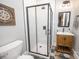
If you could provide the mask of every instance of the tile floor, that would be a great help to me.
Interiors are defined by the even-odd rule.
[[[46,58],[42,58],[35,56],[34,56],[34,59],[44,59]]]
[[[60,53],[56,52],[55,55],[55,59],[68,59],[68,58],[63,57],[63,55],[61,58]],[[70,58],[69,59],[70,59],[74,59],[73,55],[70,55]]]
[[[59,54],[61,53],[55,53],[54,58],[52,55],[50,59],[67,59],[69,58],[60,57]],[[44,59],[46,58],[42,58],[35,56],[34,56],[34,59]],[[70,59],[74,59],[74,58],[71,54]]]

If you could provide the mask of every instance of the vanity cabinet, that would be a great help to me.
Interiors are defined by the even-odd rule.
[[[67,35],[57,35],[57,47],[58,45],[65,46],[72,48],[73,40],[73,36]]]
[[[73,36],[71,35],[63,35],[57,34],[57,46],[56,50],[60,52],[64,52],[68,53],[72,50],[73,42]]]

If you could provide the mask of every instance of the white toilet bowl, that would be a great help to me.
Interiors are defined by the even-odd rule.
[[[21,56],[20,56],[16,59],[34,59],[33,56],[29,55],[23,55]]]

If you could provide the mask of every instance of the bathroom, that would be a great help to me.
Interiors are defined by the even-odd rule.
[[[72,44],[73,46],[72,45],[73,56],[71,57],[70,56],[69,54],[64,54],[69,57],[70,57],[70,58],[70,59],[79,59],[79,48],[78,44],[79,40],[78,41],[79,36],[78,38],[79,33],[78,33],[79,31],[78,26],[79,28],[78,24],[79,25],[78,23],[79,21],[77,20],[79,16],[79,7],[78,2],[79,2],[78,0],[0,0],[0,12],[2,11],[1,7],[3,7],[3,9],[5,9],[9,11],[10,9],[10,12],[13,12],[11,16],[8,17],[7,19],[3,18],[2,19],[0,15],[0,59],[25,59],[23,58],[30,59],[43,59],[41,58],[48,59],[63,59],[63,58],[56,57],[54,52],[57,50],[55,49],[57,46],[57,35],[61,34],[66,35],[70,35],[74,37],[73,40],[74,40]],[[52,23],[48,26],[52,26],[50,27],[51,31],[52,34],[50,39],[49,37],[48,41],[52,41],[48,43],[51,43],[46,46],[49,46],[44,48],[47,48],[45,49],[43,51],[42,49],[38,51],[41,53],[41,51],[45,52],[44,51],[46,50],[47,53],[47,49],[48,48],[49,52],[48,56],[46,56],[39,54],[30,52],[29,50],[32,50],[28,47],[31,46],[28,44],[30,44],[28,40],[29,40],[28,37],[29,33],[27,32],[29,32],[28,28],[28,24],[26,24],[30,22],[26,21],[29,19],[27,18],[32,18],[32,16],[34,13],[33,9],[32,11],[31,9],[31,16],[27,16],[28,13],[29,15],[29,10],[27,11],[28,10],[26,9],[30,9],[26,7],[33,6],[35,9],[36,5],[38,8],[38,4],[39,6],[44,5],[49,5],[50,3],[50,7],[52,11],[51,10],[52,16],[51,15],[52,21],[53,22],[49,21]],[[68,14],[69,16],[69,22],[68,26],[61,26],[58,20],[59,18],[59,12],[61,13],[60,15],[65,12],[66,12],[70,13]],[[20,47],[16,48],[17,50],[16,52],[14,48],[13,51],[6,50],[9,51],[7,53],[6,51],[4,47],[5,47],[7,48],[6,49],[11,49],[9,45],[8,47],[8,48],[6,46],[10,44],[11,44],[12,47],[13,45],[12,49],[15,46],[15,45],[19,45],[19,41],[21,45],[22,44],[23,45],[19,48]],[[10,17],[11,17],[12,15],[13,17],[14,16],[11,21],[13,22],[8,22],[8,24],[6,20],[9,18]],[[34,46],[33,44],[34,44],[38,43],[33,41],[35,40],[32,39],[31,42],[34,43],[30,45]],[[45,33],[46,35],[46,31],[45,31],[46,27],[44,25],[43,28],[45,32]],[[39,8],[37,13],[41,14],[40,13],[40,10]],[[64,1],[68,2],[66,3],[64,3]],[[16,42],[14,45],[13,43],[16,41]],[[1,53],[3,52],[1,51],[5,51],[6,52]],[[69,59],[69,58],[64,58],[65,59]],[[42,8],[43,10],[46,8]],[[3,14],[0,13],[1,16]],[[39,49],[38,47],[35,48]],[[53,50],[53,52],[50,51]],[[10,54],[9,54],[10,52],[12,53]],[[16,54],[20,53],[19,54],[19,55]],[[17,57],[17,58],[14,57],[18,56]],[[48,15],[50,16],[49,13]],[[46,15],[45,13],[44,15]],[[38,15],[40,16],[42,15]],[[41,18],[43,17],[39,17]],[[47,42],[45,43],[47,44]],[[35,50],[34,51],[35,53]],[[14,54],[16,55],[13,55]]]

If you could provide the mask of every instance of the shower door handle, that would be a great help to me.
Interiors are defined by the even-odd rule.
[[[47,33],[46,26],[43,26],[43,30],[45,31],[45,35],[47,35]]]
[[[50,29],[46,29],[46,26],[43,26],[43,30],[45,30],[45,34],[48,35],[50,35]]]

